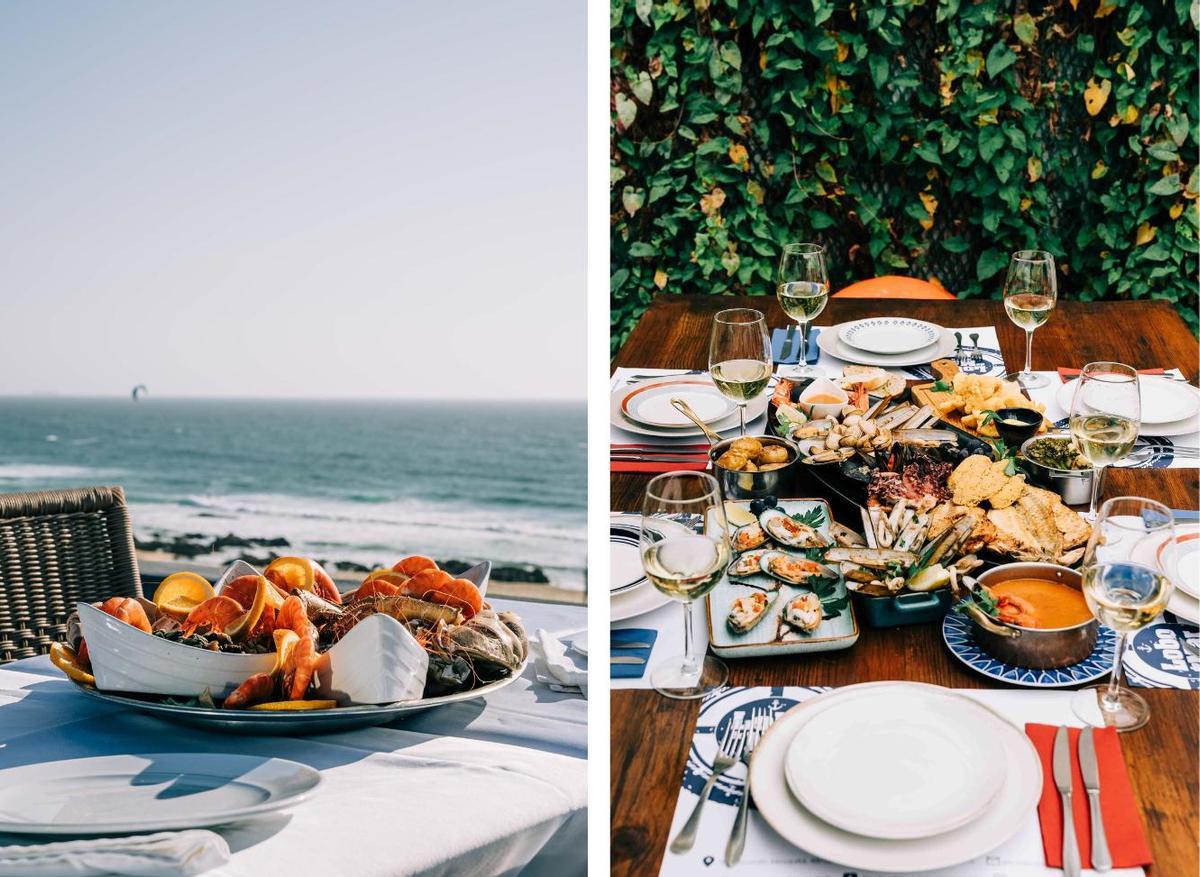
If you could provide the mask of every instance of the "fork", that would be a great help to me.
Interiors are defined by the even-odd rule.
[[[774,721],[774,716],[766,709],[755,708],[740,757],[747,769],[746,778],[744,782],[743,795],[726,851],[725,862],[727,866],[731,867],[740,861],[744,849],[750,794],[750,765],[752,753],[763,735]]]
[[[718,777],[735,765],[744,740],[748,725],[744,724],[745,712],[740,710],[735,712],[719,745],[718,752],[714,760],[712,772],[703,789],[699,799],[687,821],[671,844],[671,851],[678,854],[689,851],[694,845],[699,825],[702,807],[707,800],[714,784]]]

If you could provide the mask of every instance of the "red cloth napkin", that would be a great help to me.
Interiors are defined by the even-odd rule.
[[[673,471],[702,471],[708,468],[708,459],[705,455],[694,463],[674,462],[646,462],[636,461],[610,460],[610,473],[648,473],[655,474]]]
[[[1114,868],[1145,866],[1152,864],[1152,857],[1146,841],[1139,810],[1127,774],[1117,731],[1113,727],[1093,730],[1100,777],[1102,818]],[[1024,730],[1038,751],[1043,771],[1043,791],[1037,807],[1047,867],[1062,867],[1062,813],[1061,798],[1054,780],[1052,755],[1057,726],[1027,723]],[[1083,868],[1091,868],[1091,839],[1089,802],[1079,766],[1078,753],[1079,728],[1068,728],[1072,768],[1072,805],[1076,835]]]
[[[1081,369],[1061,367],[1057,369],[1060,379],[1064,383],[1080,375]],[[1165,373],[1164,368],[1154,368],[1150,369],[1141,369],[1137,370],[1138,374],[1153,375],[1161,375]]]

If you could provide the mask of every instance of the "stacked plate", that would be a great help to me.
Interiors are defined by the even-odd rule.
[[[905,317],[879,317],[839,324],[820,334],[817,341],[819,347],[833,357],[850,362],[885,367],[900,367],[923,364],[953,354],[955,342],[950,332],[934,324]]]
[[[683,399],[708,427],[719,433],[738,428],[739,420],[735,403],[720,393],[707,375],[667,376],[646,380],[614,390],[610,399],[610,423],[620,429],[640,434],[662,437],[688,437],[704,435],[691,421],[671,405],[672,398]],[[768,393],[748,403],[746,417],[748,423],[765,412],[769,401]]]
[[[1141,375],[1138,380],[1141,399],[1141,425],[1140,434],[1157,437],[1168,437],[1200,433],[1200,391],[1184,382],[1165,377]],[[1055,401],[1064,412],[1070,412],[1079,379],[1075,379],[1062,385],[1057,392]],[[1102,395],[1105,390],[1103,383],[1097,383],[1088,388]]]
[[[913,873],[954,866],[990,852],[1028,825],[1042,791],[1042,770],[1036,750],[1021,730],[975,700],[936,686],[904,682],[877,682],[846,687],[805,701],[776,720],[754,751],[750,770],[753,799],[758,810],[777,833],[808,853],[852,869]]]
[[[1174,536],[1143,540],[1134,549],[1130,558],[1134,562],[1158,569],[1172,581],[1174,589],[1167,605],[1168,611],[1193,624],[1200,624],[1200,524],[1185,524],[1177,526]]]
[[[671,598],[661,592],[646,578],[642,567],[639,543],[642,520],[640,514],[618,513],[610,517],[610,577],[611,621],[619,621],[645,614],[671,602]],[[655,523],[662,533],[675,529],[686,532],[686,528],[679,524],[663,520]]]

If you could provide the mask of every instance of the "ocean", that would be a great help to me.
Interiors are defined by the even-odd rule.
[[[138,539],[182,536],[286,538],[291,547],[274,551],[377,567],[409,554],[541,567],[554,585],[572,589],[584,588],[586,537],[586,406],[581,403],[249,400],[10,397],[0,399],[0,493],[114,483],[124,488]]]

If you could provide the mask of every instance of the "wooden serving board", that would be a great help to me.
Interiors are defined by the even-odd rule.
[[[931,406],[940,421],[950,427],[973,437],[988,441],[995,441],[995,436],[985,436],[973,428],[965,426],[962,421],[962,412],[956,412],[945,414],[940,413],[932,398],[937,394],[933,390],[934,382],[911,385],[910,392],[914,404]],[[943,359],[931,362],[931,368],[941,381],[949,382],[959,370],[957,365],[951,360]],[[1027,391],[1021,390],[1025,398],[1030,398]]]

